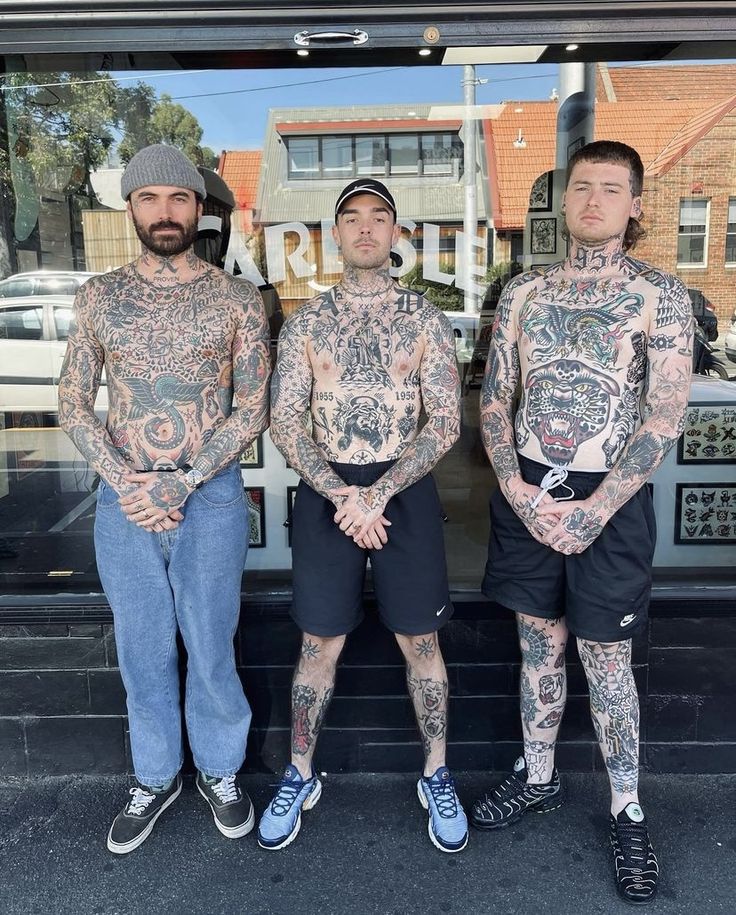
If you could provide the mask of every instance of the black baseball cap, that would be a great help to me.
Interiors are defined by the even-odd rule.
[[[368,179],[357,179],[346,186],[340,194],[336,203],[335,210],[335,219],[336,221],[339,213],[347,201],[352,197],[361,194],[372,194],[379,197],[385,201],[393,214],[395,221],[397,217],[396,205],[394,199],[389,191],[384,184],[374,179],[366,178]]]

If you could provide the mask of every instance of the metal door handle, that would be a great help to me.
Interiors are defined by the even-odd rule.
[[[301,47],[309,47],[311,42],[323,42],[328,44],[351,43],[355,46],[365,44],[368,40],[368,34],[364,31],[357,28],[351,32],[335,31],[316,32],[312,33],[306,30],[297,33],[294,37],[294,42]]]

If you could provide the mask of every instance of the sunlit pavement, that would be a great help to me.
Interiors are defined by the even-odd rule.
[[[563,808],[544,816],[529,813],[520,823],[495,833],[471,832],[469,846],[460,854],[442,854],[431,845],[426,832],[426,815],[416,800],[416,775],[326,775],[320,804],[304,815],[301,833],[291,847],[275,853],[259,849],[254,832],[240,840],[226,840],[216,830],[208,810],[189,780],[178,802],[162,816],[148,841],[129,856],[115,856],[105,851],[105,832],[127,795],[124,778],[66,777],[0,781],[0,860],[2,864],[2,912],[6,915],[49,913],[65,915],[175,913],[205,915],[311,915],[315,913],[355,913],[359,915],[412,915],[422,913],[583,915],[631,912],[615,895],[607,830],[607,794],[604,774],[562,775],[567,798]],[[736,894],[736,776],[661,776],[643,775],[642,799],[662,868],[661,893],[648,912],[670,915],[733,913]],[[244,779],[259,813],[271,796],[270,777],[263,775]],[[457,778],[462,799],[469,802],[489,783],[489,777],[474,773]]]

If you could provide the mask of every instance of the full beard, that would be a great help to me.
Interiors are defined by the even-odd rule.
[[[190,248],[196,239],[198,231],[198,219],[194,219],[190,223],[180,224],[169,221],[161,222],[149,227],[142,226],[133,218],[133,224],[137,235],[144,246],[156,256],[170,258],[181,254]],[[162,229],[169,229],[176,231],[168,236],[162,236],[156,233]]]

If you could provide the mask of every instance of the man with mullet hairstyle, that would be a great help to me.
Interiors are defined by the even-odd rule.
[[[268,424],[269,335],[262,301],[256,287],[202,261],[192,250],[206,192],[203,177],[180,151],[158,143],[136,153],[123,172],[121,190],[144,251],[133,263],[84,283],[75,298],[75,317],[59,387],[59,423],[100,477],[95,524],[95,551],[101,581],[113,613],[119,668],[125,685],[136,788],[110,828],[106,845],[113,854],[128,854],[146,840],[159,817],[180,795],[183,756],[176,636],[179,629],[187,650],[186,723],[197,774],[196,786],[210,807],[218,831],[228,838],[240,838],[254,827],[255,811],[236,777],[244,759],[251,714],[235,667],[233,637],[240,609],[241,582],[247,547],[247,516],[238,456]],[[110,406],[106,424],[95,416],[94,403],[104,366],[106,371]]]
[[[483,593],[516,613],[522,657],[520,685],[524,750],[511,775],[473,804],[471,820],[480,830],[509,826],[528,811],[549,812],[562,804],[560,779],[554,765],[555,744],[566,701],[565,648],[569,633],[574,634],[589,686],[592,718],[611,787],[610,832],[618,893],[631,904],[649,903],[657,890],[658,866],[638,794],[639,703],[631,665],[631,635],[646,626],[656,526],[648,481],[681,434],[690,385],[693,318],[688,292],[678,279],[629,256],[642,231],[640,226],[643,165],[635,150],[618,142],[600,141],[583,146],[569,161],[563,207],[570,248],[566,261],[519,275],[506,286],[499,303],[482,391],[481,426],[483,442],[499,483],[491,499],[491,532]]]
[[[278,359],[272,382],[272,440],[301,477],[294,504],[292,523],[293,593],[292,616],[303,633],[301,655],[293,679],[291,761],[259,825],[259,845],[272,851],[289,845],[300,830],[301,812],[315,806],[322,790],[312,764],[314,749],[334,688],[336,666],[347,636],[362,620],[362,590],[369,556],[380,618],[395,635],[406,662],[407,682],[424,746],[424,771],[417,784],[418,800],[427,811],[429,838],[441,852],[458,852],[467,844],[467,822],[446,763],[448,683],[436,631],[452,616],[445,561],[441,507],[431,471],[460,435],[460,394],[453,333],[446,317],[418,294],[397,285],[389,273],[390,251],[399,236],[394,199],[381,181],[357,179],[338,195],[333,233],[342,253],[344,272],[339,284],[306,303],[287,320],[279,337]],[[428,419],[421,428],[418,421],[423,408]]]

